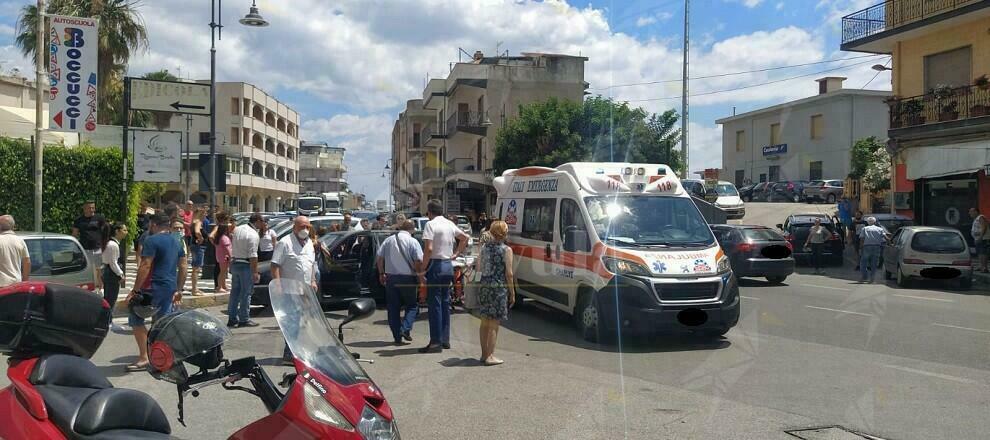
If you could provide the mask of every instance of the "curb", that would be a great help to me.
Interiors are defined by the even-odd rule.
[[[184,309],[195,309],[228,304],[229,300],[229,294],[212,294],[200,296],[193,296],[185,292],[180,306]],[[123,299],[119,299],[113,309],[113,317],[117,318],[127,316],[127,304]]]

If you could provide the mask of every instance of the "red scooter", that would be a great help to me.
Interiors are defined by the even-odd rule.
[[[244,391],[261,399],[271,414],[233,433],[231,439],[286,438],[387,440],[400,439],[393,415],[382,393],[340,341],[343,324],[372,315],[375,308],[374,300],[356,300],[349,306],[349,314],[335,335],[322,313],[315,295],[305,283],[277,279],[270,286],[273,309],[295,359],[296,373],[283,376],[282,384],[290,389],[283,394],[252,357],[229,361],[223,358],[222,345],[231,335],[224,324],[212,315],[195,309],[162,317],[149,331],[150,372],[155,378],[175,383],[179,397],[179,421],[184,423],[183,402],[186,395],[198,396],[202,388],[217,384],[228,390]],[[40,283],[24,283],[0,290],[0,351],[12,356],[8,373],[12,385],[0,391],[0,439],[168,439],[172,430],[163,411],[151,397],[139,391],[114,388],[89,360],[106,335],[110,320],[109,306],[98,297],[76,288]],[[250,388],[236,385],[247,378]],[[186,366],[196,367],[196,372],[189,375]]]

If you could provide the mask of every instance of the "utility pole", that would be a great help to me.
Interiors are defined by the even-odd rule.
[[[682,91],[682,129],[681,134],[682,140],[681,144],[682,148],[682,159],[683,163],[682,178],[687,178],[689,170],[688,141],[689,129],[688,131],[689,115],[688,99],[689,89],[688,81],[689,75],[689,10],[690,0],[685,0],[684,5],[684,29],[683,52]]]
[[[185,153],[182,161],[183,167],[182,167],[185,174],[184,179],[184,200],[191,200],[190,183],[190,177],[191,171],[189,165],[189,161],[191,160],[190,151],[190,133],[192,118],[191,114],[186,114],[185,118],[186,120],[186,131],[184,145]]]
[[[44,74],[44,67],[43,62],[47,51],[44,46],[44,42],[47,35],[45,28],[44,0],[37,0],[37,17],[35,63],[36,71],[36,118],[34,142],[34,181],[35,185],[34,192],[34,226],[36,232],[42,232],[43,164],[43,143],[42,134],[43,104],[44,94],[43,90]]]

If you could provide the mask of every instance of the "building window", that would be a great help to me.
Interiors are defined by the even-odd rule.
[[[524,203],[523,223],[520,236],[529,239],[548,242],[553,241],[554,212],[556,207],[556,199],[527,199]]]
[[[809,180],[823,180],[822,164],[823,165],[822,161],[816,161],[810,162],[809,173]]]
[[[240,143],[240,135],[241,129],[237,127],[231,127],[230,132],[230,143],[233,145],[239,145]]]
[[[824,135],[824,122],[823,115],[811,115],[810,122],[810,135],[811,139],[823,139]]]
[[[769,178],[771,182],[776,182],[780,180],[780,166],[774,165],[769,167]]]
[[[763,173],[762,172],[759,176],[759,182],[762,183],[767,182],[767,174]]]
[[[770,125],[770,140],[769,145],[776,145],[780,144],[780,123],[775,123]]]
[[[210,143],[210,133],[208,132],[199,132],[199,145],[209,145]]]
[[[924,58],[925,89],[926,93],[936,87],[942,85],[947,85],[953,87],[970,86],[972,67],[972,53],[971,46],[926,56]]]
[[[235,97],[231,99],[231,114],[234,115],[238,115],[240,110],[240,99]]]
[[[745,130],[740,130],[736,131],[735,144],[735,148],[737,152],[743,151],[745,147]]]

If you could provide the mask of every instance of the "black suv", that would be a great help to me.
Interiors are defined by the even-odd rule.
[[[795,260],[810,259],[811,253],[810,249],[805,249],[804,244],[808,237],[810,229],[814,224],[815,218],[820,219],[823,226],[831,232],[831,236],[827,240],[823,249],[823,258],[835,265],[842,265],[843,261],[844,243],[840,225],[831,217],[825,214],[794,214],[787,217],[783,224],[778,224],[777,227],[783,231],[786,240],[791,243]]]

